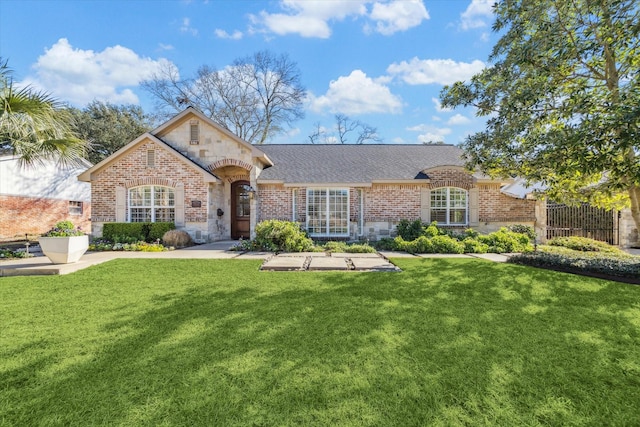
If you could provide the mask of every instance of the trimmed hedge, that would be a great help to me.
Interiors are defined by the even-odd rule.
[[[103,227],[103,233],[102,237],[107,240],[116,242],[131,241],[138,241],[153,242],[162,238],[167,231],[175,229],[175,224],[171,222],[133,222],[131,223],[105,223]]]
[[[529,266],[556,269],[561,269],[576,272],[592,273],[618,277],[638,279],[640,275],[640,257],[630,255],[622,251],[618,254],[608,252],[586,251],[577,251],[562,247],[546,246],[538,246],[539,251],[515,255],[509,258],[509,262]]]

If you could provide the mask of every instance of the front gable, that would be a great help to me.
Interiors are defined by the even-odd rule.
[[[150,155],[150,151],[160,150],[168,156],[171,160],[186,167],[195,172],[202,177],[203,182],[219,182],[219,179],[210,171],[202,167],[195,163],[175,149],[150,133],[145,133],[119,150],[97,164],[87,170],[78,176],[78,180],[88,182],[94,181],[103,171],[125,161],[129,167],[149,167]]]
[[[264,152],[231,133],[191,106],[185,110],[164,124],[152,131],[153,135],[169,144],[179,151],[205,168],[212,171],[218,168],[221,161],[232,160],[243,165],[249,165],[244,169],[250,169],[257,165],[263,167],[273,165]]]

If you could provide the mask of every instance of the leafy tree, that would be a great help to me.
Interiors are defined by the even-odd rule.
[[[35,90],[31,87],[17,88],[13,84],[12,73],[7,61],[0,58],[0,100],[1,104],[0,113],[0,152],[11,153],[19,157],[21,165],[30,165],[53,159],[65,163],[74,163],[83,157],[87,143],[72,132],[72,117],[63,107],[61,103],[47,93]]]
[[[117,105],[94,101],[81,110],[75,108],[70,110],[75,119],[75,131],[82,138],[90,142],[90,147],[87,158],[94,164],[99,162],[153,127],[151,118],[138,106],[132,105]]]
[[[332,132],[321,126],[319,122],[314,124],[314,131],[308,136],[309,140],[312,144],[319,143],[334,143],[345,144],[349,143],[349,134],[355,132],[355,144],[363,144],[369,142],[382,142],[382,138],[380,138],[376,130],[378,129],[358,120],[353,120],[343,114],[335,114],[335,126]]]
[[[199,68],[195,77],[182,79],[178,70],[172,63],[166,63],[161,70],[150,79],[142,83],[142,87],[155,97],[160,115],[173,114],[188,105],[195,107],[231,132],[249,142],[257,144],[264,143],[271,137],[281,132],[294,121],[303,117],[303,103],[306,93],[301,84],[299,70],[296,63],[291,61],[286,54],[278,56],[268,51],[262,51],[249,56],[237,59],[229,66],[219,70],[205,65]]]
[[[547,184],[549,198],[566,202],[589,201],[599,206],[618,207],[622,202],[630,205],[636,225],[640,230],[640,163],[638,157],[640,145],[640,4],[637,0],[502,0],[495,5],[496,20],[492,29],[502,35],[490,55],[491,65],[467,82],[459,82],[444,88],[440,96],[444,107],[473,106],[477,108],[477,115],[488,117],[486,130],[469,136],[464,145],[469,166],[479,168],[494,175],[517,175]]]

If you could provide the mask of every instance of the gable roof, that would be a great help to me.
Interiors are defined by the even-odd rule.
[[[229,138],[252,152],[252,156],[262,161],[265,165],[270,166],[273,164],[272,162],[261,149],[239,137],[223,127],[192,106],[190,106],[150,132],[152,134],[160,137],[163,132],[177,124],[183,121],[186,116],[194,116],[211,126],[215,128]]]
[[[92,175],[110,164],[120,157],[136,147],[144,141],[150,140],[166,150],[173,155],[180,161],[203,175],[206,182],[218,182],[219,178],[209,171],[187,157],[165,142],[150,133],[145,133],[137,138],[97,164],[78,175],[78,180],[87,182],[91,181]]]
[[[352,145],[267,144],[260,147],[273,162],[274,166],[266,169],[259,175],[258,182],[271,181],[278,181],[286,183],[305,183],[312,184],[335,183],[364,183],[429,179],[422,171],[441,166],[464,167],[461,148],[451,145],[394,145],[374,144]]]

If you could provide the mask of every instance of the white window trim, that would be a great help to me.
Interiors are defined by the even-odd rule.
[[[449,226],[465,226],[469,225],[469,191],[463,188],[455,187],[441,187],[430,190],[432,195],[433,192],[445,189],[446,191],[446,223],[438,222],[438,225]],[[451,206],[451,200],[450,191],[451,189],[460,190],[465,193],[465,221],[462,223],[453,223],[449,222]],[[431,212],[430,216],[433,221],[432,211],[436,210],[441,210],[442,208],[434,208],[431,204],[431,195],[429,198],[429,208]],[[454,210],[459,210],[462,208],[454,208]]]
[[[127,222],[132,222],[131,214],[132,208],[147,208],[151,209],[151,222],[156,223],[156,209],[174,208],[174,221],[175,223],[176,209],[176,189],[172,187],[160,185],[142,185],[133,187],[127,189]],[[146,187],[151,187],[151,206],[131,206],[131,190],[138,188],[143,188]],[[174,194],[174,204],[171,206],[159,206],[155,204],[155,187],[170,189]]]
[[[306,227],[309,231],[309,191],[325,190],[326,192],[325,196],[326,210],[326,215],[330,214],[329,208],[330,202],[329,204],[330,199],[329,194],[330,190],[346,191],[347,195],[346,225],[346,233],[330,233],[330,223],[329,218],[326,218],[325,233],[313,233],[309,232],[309,235],[315,237],[349,237],[350,213],[350,188],[334,187],[313,187],[306,189],[306,207],[305,211],[306,221]]]

